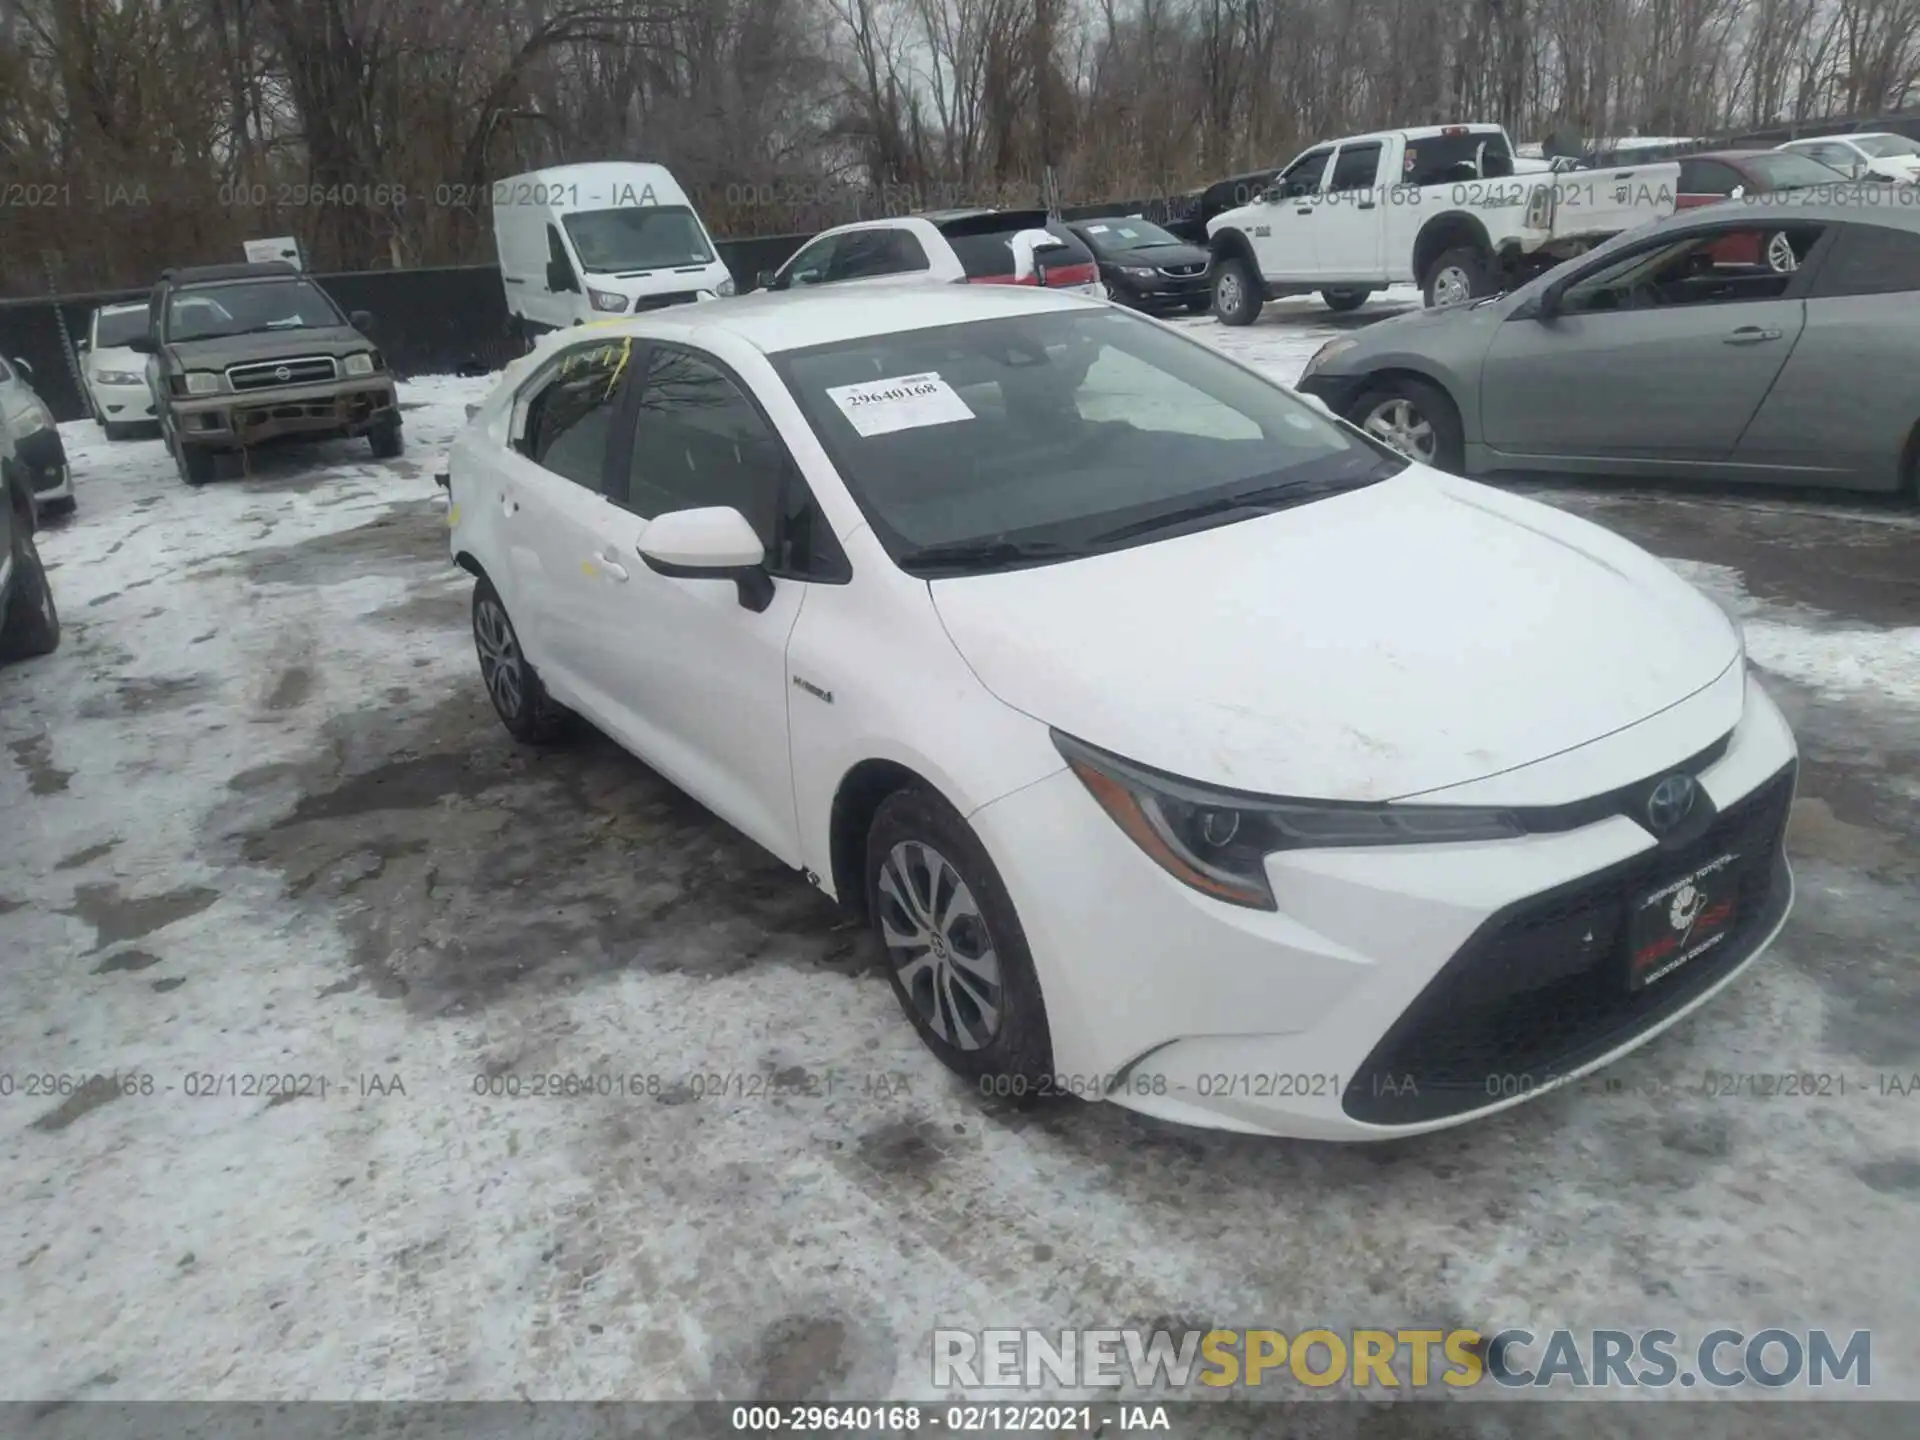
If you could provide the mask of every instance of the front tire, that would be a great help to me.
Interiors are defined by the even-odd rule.
[[[1436,386],[1410,377],[1392,377],[1376,383],[1357,399],[1347,415],[1350,421],[1377,440],[1419,462],[1452,473],[1459,473],[1463,464],[1464,439],[1461,420],[1452,399]]]
[[[1370,298],[1372,291],[1363,289],[1328,289],[1320,292],[1323,301],[1329,309],[1338,313],[1350,312],[1359,308]]]
[[[1264,304],[1264,290],[1260,278],[1244,259],[1230,258],[1220,263],[1213,285],[1212,307],[1217,318],[1222,324],[1233,326],[1250,325],[1257,319]]]
[[[0,661],[11,661],[47,655],[57,648],[60,637],[60,623],[54,599],[27,520],[16,515],[13,543],[14,581],[0,624]]]
[[[390,459],[400,457],[404,452],[404,435],[401,427],[398,423],[374,428],[367,433],[373,457],[377,459]]]
[[[1465,246],[1448,249],[1437,258],[1422,280],[1423,297],[1427,308],[1443,308],[1483,297],[1493,291],[1493,267],[1489,257],[1479,247]]]
[[[1198,315],[1207,313],[1211,310],[1213,303],[1211,296],[1197,296],[1186,300],[1184,307],[1187,313],[1191,315]]]
[[[532,745],[549,745],[564,736],[572,713],[551,698],[524,653],[517,632],[495,587],[484,577],[477,582],[473,600],[472,624],[483,681],[496,711],[508,732],[517,740]]]
[[[866,902],[896,998],[925,1045],[947,1068],[978,1085],[981,1094],[1030,1104],[1051,1091],[1052,1049],[1044,1002],[1025,936],[1008,892],[978,838],[952,806],[928,790],[912,787],[894,793],[881,804],[868,834],[866,852]]]

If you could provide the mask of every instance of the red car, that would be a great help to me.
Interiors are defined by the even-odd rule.
[[[1797,153],[1772,150],[1726,150],[1681,157],[1676,204],[1681,209],[1721,202],[1731,198],[1828,185],[1852,186],[1849,177],[1834,168]],[[1750,232],[1723,240],[1708,252],[1715,265],[1768,268],[1780,273],[1795,270],[1801,258],[1784,232],[1759,237]]]

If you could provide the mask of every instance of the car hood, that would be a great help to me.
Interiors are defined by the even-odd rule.
[[[1739,639],[1724,612],[1656,559],[1611,532],[1547,507],[1415,466],[1390,480],[1290,510],[1072,563],[930,582],[935,605],[952,640],[986,687],[1005,703],[1088,743],[1182,777],[1261,794],[1381,801],[1458,785],[1546,758],[1640,722],[1705,688],[1739,658]]]
[[[370,348],[370,343],[360,332],[349,326],[309,328],[171,342],[168,348],[184,363],[207,368],[223,368],[232,364],[313,355],[339,356]]]

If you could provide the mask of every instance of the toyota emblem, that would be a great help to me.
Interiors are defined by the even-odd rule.
[[[289,367],[282,365],[275,369],[274,376],[278,381],[285,382],[290,380],[292,372]]]
[[[1646,804],[1646,819],[1648,827],[1656,834],[1664,835],[1679,826],[1693,810],[1699,789],[1692,776],[1677,772],[1661,780],[1652,790]]]

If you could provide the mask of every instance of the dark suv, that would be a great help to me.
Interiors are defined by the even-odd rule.
[[[346,317],[319,285],[285,264],[243,264],[167,270],[151,293],[148,333],[129,343],[147,356],[147,380],[157,400],[161,431],[183,479],[200,484],[237,467],[250,447],[287,437],[314,440],[365,435],[379,459],[400,455],[404,444],[394,382],[379,352],[362,332],[373,322],[363,311]]]

